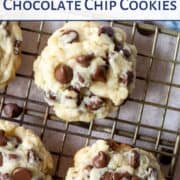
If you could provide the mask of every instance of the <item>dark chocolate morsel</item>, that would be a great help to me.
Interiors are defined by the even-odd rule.
[[[115,41],[115,46],[114,50],[118,52],[122,50],[123,48],[123,43],[118,41]]]
[[[13,159],[17,159],[18,157],[18,155],[16,154],[9,154],[8,156],[10,160]]]
[[[80,41],[79,40],[79,35],[77,31],[73,30],[66,30],[63,32],[63,36],[66,36],[67,40],[64,41],[67,43],[71,43]]]
[[[0,146],[6,146],[8,141],[7,137],[5,136],[4,131],[1,130],[0,133],[1,131],[0,136]]]
[[[72,80],[73,76],[73,72],[72,68],[66,65],[61,65],[63,64],[59,65],[58,65],[55,70],[55,76],[56,80],[63,84],[67,84],[68,83]]]
[[[3,111],[4,109],[4,115],[5,113],[6,117],[11,118],[16,118],[17,117],[22,113],[23,109],[21,107],[14,103],[9,103],[5,105]]]
[[[125,57],[128,58],[132,55],[131,54],[129,51],[130,50],[124,49],[122,50]]]
[[[1,152],[0,153],[0,168],[3,164],[3,156]]]
[[[109,162],[110,158],[105,152],[101,151],[100,151],[97,156],[94,157],[92,162],[94,167],[99,168],[103,168],[107,166]]]
[[[94,57],[94,54],[89,54],[87,55],[82,55],[77,57],[76,60],[76,61],[84,67],[88,67],[89,66],[91,62]]]
[[[26,168],[20,167],[15,169],[14,169],[12,173],[12,175],[11,175],[13,180],[31,180],[32,176],[32,175],[31,171]]]
[[[130,157],[130,165],[135,169],[139,167],[140,163],[140,155],[136,150],[132,150]]]
[[[92,78],[94,81],[98,81],[105,82],[107,81],[107,66],[101,65],[102,66],[98,66],[95,71],[93,75],[92,73]]]
[[[114,31],[112,27],[108,26],[104,26],[100,28],[99,31],[99,36],[102,34],[107,34],[110,38],[114,38]]]

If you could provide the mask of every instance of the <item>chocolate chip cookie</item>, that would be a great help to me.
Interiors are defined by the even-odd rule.
[[[118,144],[112,140],[103,141],[105,140],[99,140],[91,146],[86,146],[88,147],[83,148],[76,153],[74,160],[74,167],[69,168],[67,173],[66,180],[165,180],[161,172],[160,167],[157,161],[154,156],[150,153],[138,148],[132,148],[131,146],[123,144]]]
[[[13,22],[0,22],[0,88],[4,88],[15,76],[17,70],[21,63],[21,53],[20,48],[22,40],[22,35],[21,30],[17,23]]]
[[[53,167],[52,159],[49,153],[47,152],[39,138],[31,131],[6,121],[0,120],[0,179],[5,180],[51,180],[50,173]]]
[[[107,26],[103,26],[94,22],[69,22],[55,32],[49,39],[47,45],[34,63],[35,81],[38,87],[44,90],[45,94],[45,98],[49,105],[53,107],[57,116],[67,121],[84,121],[89,122],[95,118],[102,118],[106,116],[118,106],[124,102],[134,87],[135,79],[136,51],[135,46],[131,45],[126,42],[126,34],[120,29]]]

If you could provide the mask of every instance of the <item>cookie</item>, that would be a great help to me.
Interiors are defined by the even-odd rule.
[[[65,24],[62,28],[57,30],[49,39],[47,45],[34,63],[35,81],[36,85],[42,89],[45,93],[45,98],[49,105],[53,106],[56,115],[66,121],[84,121],[89,122],[95,118],[102,118],[106,116],[127,99],[134,86],[135,80],[136,52],[135,46],[131,45],[126,42],[126,34],[120,29],[107,26],[103,26],[94,22],[70,22]]]
[[[20,28],[17,23],[13,22],[0,22],[0,88],[4,88],[15,76],[16,72],[19,67],[21,63],[21,56],[20,47],[22,40],[22,34]]]
[[[53,167],[53,164],[51,156],[46,150],[39,138],[32,131],[16,125],[12,123],[6,121],[0,120],[0,179],[5,180],[51,180],[50,173]]]
[[[67,173],[66,180],[165,180],[161,172],[160,167],[155,157],[151,153],[138,148],[133,148],[128,145],[122,144],[118,144],[111,140],[106,141],[102,140],[98,140],[96,143],[91,146],[88,146],[78,151],[75,156],[74,161],[74,167],[69,168]]]

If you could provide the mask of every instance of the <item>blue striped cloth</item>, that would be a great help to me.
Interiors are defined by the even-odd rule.
[[[154,21],[154,23],[165,27],[171,29],[175,30],[176,31],[180,32],[180,21]]]

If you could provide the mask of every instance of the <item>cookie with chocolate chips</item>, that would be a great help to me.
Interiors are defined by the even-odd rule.
[[[83,148],[76,153],[74,159],[74,167],[69,168],[65,180],[165,180],[165,179],[162,173],[159,165],[156,159],[152,153],[143,150],[138,148],[134,148],[128,145],[124,144],[119,144],[112,140],[97,140],[92,146],[88,146]]]
[[[126,42],[126,34],[119,28],[113,28],[109,26],[103,26],[95,22],[80,21],[82,22],[69,22],[55,32],[49,39],[47,45],[34,63],[35,84],[45,92],[45,99],[51,107],[52,106],[57,116],[62,119],[68,121],[82,121],[89,122],[96,118],[101,118],[105,117],[125,101],[134,88],[135,80],[135,76],[136,56],[137,52],[135,46],[131,45]]]
[[[21,30],[17,23],[13,22],[1,22],[0,25],[0,89],[4,88],[12,79],[14,79],[16,72],[19,67],[21,63],[21,49],[22,35]]]
[[[32,131],[6,121],[0,120],[0,179],[5,180],[40,180],[38,179],[47,180],[51,180],[51,173],[53,166],[52,158],[45,148],[41,141]]]

